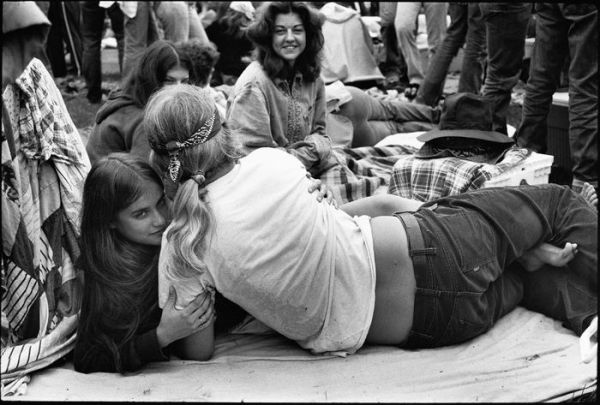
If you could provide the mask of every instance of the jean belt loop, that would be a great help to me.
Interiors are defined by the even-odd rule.
[[[425,250],[425,244],[421,230],[416,218],[412,213],[404,212],[394,214],[401,220],[407,235],[409,247],[409,254],[413,262],[413,267],[416,271],[419,267],[427,265],[425,255],[419,254]]]

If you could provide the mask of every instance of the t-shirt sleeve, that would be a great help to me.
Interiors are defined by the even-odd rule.
[[[176,308],[182,308],[186,306],[195,298],[204,292],[208,289],[214,295],[214,282],[208,273],[204,270],[185,268],[180,261],[176,260],[176,253],[166,237],[168,230],[163,235],[161,251],[159,258],[158,271],[158,283],[159,307],[164,308],[169,296],[169,290],[172,285],[175,289],[177,294]]]

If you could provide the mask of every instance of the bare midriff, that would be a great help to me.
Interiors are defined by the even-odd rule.
[[[373,319],[367,337],[367,343],[401,345],[407,338],[412,326],[416,285],[412,261],[409,255],[407,236],[404,227],[398,218],[391,216],[379,216],[371,219],[376,269],[376,278],[375,305]]]

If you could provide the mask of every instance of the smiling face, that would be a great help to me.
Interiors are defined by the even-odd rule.
[[[163,233],[167,225],[167,208],[163,190],[154,182],[149,180],[145,180],[143,186],[144,193],[140,197],[127,207],[118,212],[114,221],[110,224],[111,228],[116,229],[124,237],[130,241],[145,245],[160,246]]]
[[[295,13],[279,14],[275,19],[272,43],[273,51],[292,66],[296,60],[306,48],[306,34],[304,26],[299,15]]]
[[[189,70],[179,65],[178,65],[168,70],[163,85],[184,84],[189,83]]]

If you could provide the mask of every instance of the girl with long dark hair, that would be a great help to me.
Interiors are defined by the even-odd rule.
[[[84,276],[84,294],[74,353],[74,366],[77,371],[86,372],[102,371],[109,372],[124,372],[138,369],[148,362],[168,360],[170,351],[178,352],[173,342],[212,324],[214,320],[213,299],[207,294],[183,308],[176,307],[176,294],[172,292],[167,306],[161,311],[157,305],[157,264],[163,230],[168,224],[168,211],[160,179],[146,162],[125,153],[115,153],[101,159],[92,167],[84,186],[81,231],[81,256],[78,265]],[[222,324],[225,329],[230,325],[228,315],[240,318],[244,313],[225,304]]]
[[[91,163],[113,152],[130,152],[147,160],[150,149],[146,139],[140,130],[140,123],[142,119],[144,106],[151,95],[157,90],[166,85],[190,82],[194,73],[192,63],[188,55],[182,50],[180,46],[168,41],[159,40],[150,45],[138,58],[135,65],[129,75],[125,77],[121,86],[110,94],[108,100],[97,112],[94,126],[86,147]]]
[[[82,372],[124,372],[137,370],[149,362],[169,360],[170,354],[181,355],[181,339],[210,327],[211,332],[226,333],[246,319],[246,312],[220,294],[204,294],[180,307],[175,289],[169,290],[167,303],[162,310],[158,307],[158,264],[162,235],[169,221],[168,202],[163,193],[163,183],[146,161],[126,153],[113,153],[101,159],[93,165],[84,185],[81,230],[81,255],[77,267],[83,272],[84,286],[83,300],[73,357],[75,369]],[[308,189],[320,202],[325,196],[318,181],[312,180]]]

